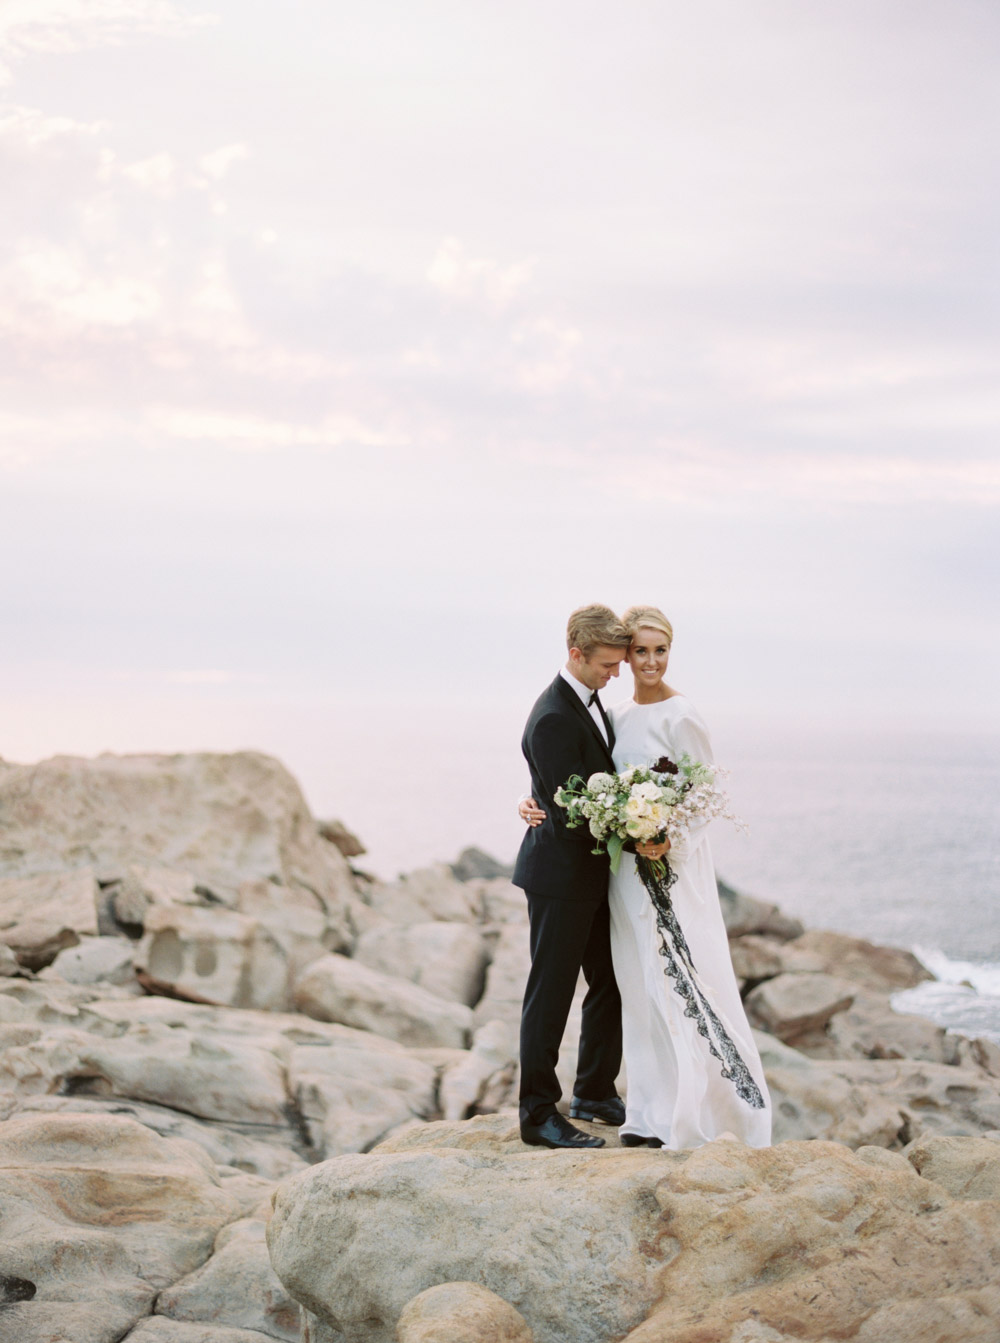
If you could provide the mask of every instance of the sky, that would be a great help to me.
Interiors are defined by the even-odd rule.
[[[28,762],[55,753],[261,748],[286,761],[319,814],[342,814],[389,862],[451,856],[459,836],[513,847],[517,819],[497,821],[522,779],[517,740],[530,703],[560,665],[567,612],[585,602],[658,604],[676,625],[671,676],[735,745],[754,733],[1000,732],[998,311],[1000,12],[991,0],[624,0],[615,7],[568,0],[366,0],[2,0],[0,10],[0,592],[0,757]]]

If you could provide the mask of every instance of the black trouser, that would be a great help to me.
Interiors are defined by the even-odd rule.
[[[559,1049],[581,969],[589,988],[584,1001],[574,1094],[582,1099],[605,1100],[616,1094],[614,1083],[621,1066],[622,1043],[621,1002],[611,960],[608,900],[594,904],[553,898],[526,892],[530,923],[531,966],[523,1003],[520,1040],[521,1061],[520,1122],[538,1124],[554,1112],[562,1093],[555,1073]]]

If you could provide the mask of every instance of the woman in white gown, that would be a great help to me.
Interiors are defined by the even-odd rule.
[[[620,1131],[623,1146],[645,1143],[680,1150],[729,1135],[758,1148],[770,1143],[771,1111],[760,1059],[748,1024],[732,966],[705,823],[701,822],[666,855],[676,878],[669,893],[674,919],[661,933],[651,898],[637,874],[635,858],[626,853],[610,882],[611,948],[623,1008],[623,1047],[627,1077],[626,1120]],[[628,658],[635,682],[634,697],[609,708],[615,732],[614,760],[619,771],[630,765],[652,765],[665,755],[675,763],[685,751],[694,761],[713,762],[707,728],[691,701],[664,683],[672,637],[670,622],[654,607],[632,607],[622,619],[632,635]],[[648,858],[667,852],[664,846],[641,846]]]
[[[609,893],[611,953],[622,1001],[623,1047],[627,1084],[626,1119],[620,1130],[622,1146],[648,1145],[680,1150],[729,1136],[756,1147],[768,1146],[771,1138],[771,1108],[760,1058],[744,1011],[732,965],[704,820],[673,848],[666,844],[637,846],[644,857],[666,856],[675,877],[662,921],[639,876],[634,855],[623,853],[618,873],[611,875]],[[622,620],[632,637],[627,656],[634,680],[634,697],[608,709],[615,733],[614,760],[619,772],[630,765],[653,766],[665,756],[675,763],[685,752],[694,760],[712,764],[712,751],[706,726],[691,701],[664,682],[672,639],[672,625],[657,608],[631,607]],[[528,796],[519,804],[519,813],[528,824],[538,824],[545,815]]]

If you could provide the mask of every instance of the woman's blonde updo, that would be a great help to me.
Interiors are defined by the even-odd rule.
[[[672,643],[673,635],[672,625],[665,615],[656,607],[639,605],[631,607],[622,615],[622,621],[632,640],[640,628],[646,627],[655,629],[663,633],[666,639],[668,650]]]

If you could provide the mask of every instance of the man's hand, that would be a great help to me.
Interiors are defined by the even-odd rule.
[[[529,797],[521,800],[518,806],[518,814],[524,822],[533,828],[541,824],[546,818],[546,812],[539,808],[533,797]]]
[[[639,843],[636,844],[636,853],[648,859],[653,860],[662,858],[669,850],[671,846],[669,839],[666,839],[659,843],[655,844],[651,842]]]

